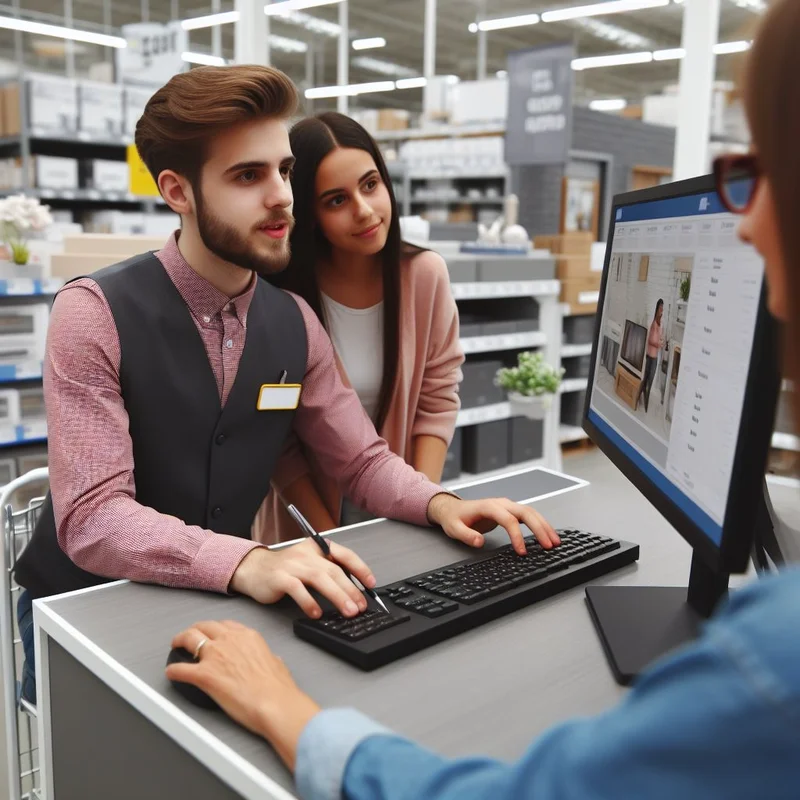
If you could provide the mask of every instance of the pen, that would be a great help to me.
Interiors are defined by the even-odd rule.
[[[288,512],[297,523],[306,535],[310,536],[315,543],[319,546],[324,556],[340,567],[348,579],[352,581],[358,588],[359,584],[349,571],[342,565],[338,563],[332,555],[327,541],[315,531],[302,514],[292,503],[286,506]],[[376,592],[362,584],[361,587],[366,594],[370,597],[388,614],[388,609],[382,600]]]

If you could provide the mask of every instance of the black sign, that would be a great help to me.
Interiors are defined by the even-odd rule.
[[[567,161],[571,142],[573,73],[571,63],[575,55],[574,46],[567,44],[534,48],[509,53],[508,61],[509,104],[505,148],[505,160],[508,165],[521,165],[563,163]]]

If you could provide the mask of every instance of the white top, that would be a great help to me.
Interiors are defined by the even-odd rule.
[[[329,334],[337,354],[343,365],[349,381],[370,418],[375,420],[383,370],[383,326],[384,314],[383,301],[366,309],[355,309],[342,305],[321,292],[322,303]]]

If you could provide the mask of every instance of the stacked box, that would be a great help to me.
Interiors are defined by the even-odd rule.
[[[83,81],[78,85],[79,119],[80,131],[94,138],[116,140],[120,137],[123,131],[124,114],[123,89],[120,85],[90,81]]]
[[[495,360],[466,361],[462,366],[463,379],[459,389],[462,408],[473,408],[502,402],[505,398],[503,390],[493,382],[497,371],[503,367],[502,361]]]
[[[581,427],[586,396],[586,390],[578,392],[569,392],[561,396],[561,422],[564,424]]]
[[[463,429],[463,467],[466,472],[476,474],[505,467],[509,464],[509,432],[510,424],[508,419],[468,426]]]
[[[130,185],[130,172],[127,162],[101,159],[93,159],[80,161],[80,167],[81,187],[105,192],[128,193]]]
[[[447,452],[444,466],[441,481],[448,481],[457,479],[461,475],[462,469],[462,428],[456,428],[453,438]]]
[[[532,420],[525,417],[515,417],[510,419],[509,432],[509,455],[511,464],[516,464],[542,458],[544,454],[544,420]]]
[[[562,358],[562,365],[565,370],[564,379],[583,378],[589,377],[591,362],[591,355],[586,355],[582,356],[571,356]]]

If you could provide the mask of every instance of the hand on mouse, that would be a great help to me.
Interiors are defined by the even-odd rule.
[[[249,596],[259,602],[269,604],[276,602],[286,595],[291,596],[308,616],[315,618],[321,617],[321,609],[306,587],[310,586],[331,601],[344,616],[352,617],[367,609],[367,601],[363,594],[345,575],[341,568],[323,556],[319,548],[311,539],[279,550],[271,550],[261,547],[253,549],[241,562],[230,583],[230,588],[235,592]],[[368,588],[374,588],[376,581],[369,568],[353,551],[334,542],[330,542],[331,556],[340,564],[346,568]]]
[[[200,622],[177,635],[172,642],[172,648],[183,648],[193,654],[205,639],[195,663],[173,663],[166,668],[166,675],[169,680],[192,684],[207,694],[238,723],[268,740],[290,770],[294,770],[298,742],[303,729],[320,710],[319,706],[297,687],[289,671],[280,659],[274,655],[261,635],[237,622]]]

